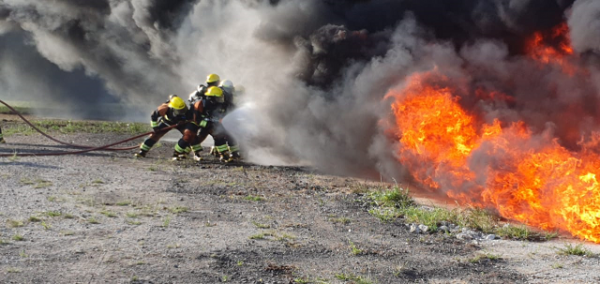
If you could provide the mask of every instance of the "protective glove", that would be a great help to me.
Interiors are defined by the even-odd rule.
[[[205,120],[200,121],[199,125],[201,128],[205,128],[208,124],[209,120],[208,118],[203,119]]]

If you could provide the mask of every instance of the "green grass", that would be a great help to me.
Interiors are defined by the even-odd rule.
[[[16,235],[13,235],[12,239],[15,241],[24,241],[25,239],[22,235],[18,234],[14,234]]]
[[[24,222],[19,220],[15,220],[9,219],[7,222],[8,226],[12,228],[22,227],[24,226]]]
[[[116,218],[118,215],[114,212],[106,210],[104,210],[100,212],[101,214],[106,216],[107,217],[112,218]]]
[[[145,123],[108,122],[104,121],[78,121],[46,119],[35,119],[30,121],[42,131],[68,134],[77,133],[105,133],[128,134],[137,134],[149,131],[149,126]],[[38,132],[26,124],[16,124],[3,127],[3,133],[10,136],[14,134],[27,135],[35,134]]]
[[[41,222],[42,220],[42,219],[36,216],[30,216],[28,220],[30,222]]]
[[[253,221],[252,220],[252,224],[258,228],[263,229],[269,229],[271,226],[267,224],[263,224]]]
[[[163,222],[162,227],[166,227],[165,228],[169,226],[171,221],[171,217],[172,216],[168,215],[163,219]]]
[[[376,190],[368,193],[368,199],[370,199],[375,206],[380,207],[386,207],[405,208],[410,207],[415,205],[414,200],[409,196],[409,191],[396,186],[391,189]]]
[[[444,208],[418,206],[410,197],[408,191],[395,186],[391,189],[375,189],[364,193],[363,200],[371,207],[368,211],[372,216],[383,222],[391,222],[403,217],[405,223],[414,223],[423,224],[429,227],[433,233],[438,230],[441,223],[444,222],[455,224],[461,227],[465,227],[488,234],[495,234],[505,239],[534,240],[539,241],[552,239],[559,235],[557,232],[540,232],[532,231],[526,226],[500,226],[498,217],[487,210],[480,208],[454,209],[452,210]]]
[[[344,217],[333,217],[329,218],[329,221],[333,223],[337,223],[345,225],[347,225],[351,223],[351,219]]]
[[[359,255],[363,253],[363,250],[359,249],[353,242],[349,241],[349,246],[351,250],[351,254],[354,255]]]
[[[174,214],[178,214],[188,212],[189,210],[189,208],[184,206],[177,206],[175,207],[169,208],[169,211]]]
[[[373,284],[372,280],[369,279],[362,276],[358,276],[353,274],[340,273],[335,275],[335,276],[338,280],[345,281],[357,284]]]
[[[91,224],[100,224],[100,221],[98,220],[94,217],[91,217],[87,219],[87,222]]]
[[[51,217],[59,217],[63,214],[59,211],[47,211],[45,214],[46,216]]]
[[[253,196],[252,195],[244,197],[245,200],[259,202],[266,200],[262,197],[258,196]]]
[[[583,247],[583,244],[579,244],[575,246],[571,244],[566,244],[564,248],[560,248],[557,253],[561,255],[569,255],[582,256],[586,256],[591,257],[596,255],[589,250]]]
[[[131,205],[132,202],[128,200],[124,200],[126,201],[120,201],[115,204],[118,206],[127,206]]]
[[[479,253],[478,255],[470,259],[469,258],[469,262],[474,263],[479,263],[483,260],[490,260],[492,261],[499,260],[502,258],[498,255],[497,255],[489,253]]]

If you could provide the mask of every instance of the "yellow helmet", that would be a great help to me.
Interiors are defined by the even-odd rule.
[[[221,88],[212,86],[208,89],[205,94],[208,97],[221,97],[223,96],[223,92]]]
[[[175,95],[173,97],[172,95],[168,105],[169,107],[177,110],[181,110],[186,108],[187,107],[186,104],[183,99]]]
[[[207,77],[206,82],[207,84],[211,84],[218,83],[220,81],[220,77],[216,74],[209,74]]]

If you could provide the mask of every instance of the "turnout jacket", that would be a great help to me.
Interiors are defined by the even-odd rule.
[[[170,125],[174,125],[180,122],[188,120],[190,114],[190,110],[186,115],[182,116],[174,116],[173,111],[170,107],[169,109],[168,103],[162,103],[151,115],[151,127],[157,127],[160,122]]]

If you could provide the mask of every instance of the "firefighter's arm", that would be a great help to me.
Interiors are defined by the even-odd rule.
[[[203,128],[207,126],[208,125],[208,121],[204,115],[202,114],[203,112],[203,106],[202,101],[199,101],[194,104],[194,124],[195,122],[198,126]]]

